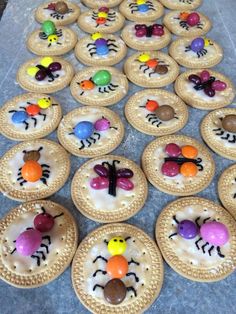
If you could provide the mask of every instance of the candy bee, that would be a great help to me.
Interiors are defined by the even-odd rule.
[[[58,76],[60,75],[52,73],[61,70],[62,66],[61,67],[61,63],[57,62],[53,62],[53,58],[49,57],[45,57],[41,59],[40,64],[33,67],[29,67],[27,70],[27,74],[34,78],[38,81],[41,81],[48,77],[48,82],[53,82],[56,78],[60,77]]]

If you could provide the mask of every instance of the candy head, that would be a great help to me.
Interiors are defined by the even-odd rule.
[[[110,128],[110,121],[108,119],[104,118],[97,120],[94,125],[95,129],[95,130],[100,131],[104,131]]]
[[[49,43],[54,43],[58,42],[58,36],[54,34],[53,35],[49,35],[47,40],[48,40]]]
[[[42,109],[46,109],[52,105],[52,103],[50,99],[51,98],[42,98],[38,100],[38,106]]]
[[[126,247],[127,247],[125,239],[121,237],[114,237],[108,242],[108,246],[107,247],[109,252],[112,256],[117,255],[122,255],[126,251]]]
[[[146,61],[150,60],[150,55],[146,53],[142,53],[138,58],[138,62],[139,61],[143,63],[148,62]]]
[[[222,246],[228,242],[229,238],[229,233],[227,227],[222,223],[214,221],[213,221],[206,223],[201,226],[200,231],[201,237],[210,244],[217,246]]]
[[[192,51],[197,52],[201,51],[204,47],[205,43],[203,38],[197,38],[192,41],[190,46]]]
[[[21,233],[16,240],[16,244],[15,242],[17,252],[22,255],[25,256],[31,256],[40,246],[42,239],[41,232],[40,232],[37,230],[33,229],[29,229]]]
[[[182,237],[186,239],[192,239],[196,237],[199,232],[199,230],[197,226],[193,221],[189,220],[182,220],[178,225],[178,234]]]
[[[145,105],[146,109],[152,112],[156,111],[158,109],[159,105],[157,101],[153,100],[148,100]]]
[[[93,123],[92,123],[88,121],[81,121],[75,126],[74,131],[75,136],[82,140],[89,138],[93,133],[94,131],[94,127]]]
[[[92,40],[97,41],[95,40],[99,39],[103,37],[101,33],[99,32],[95,32],[97,33],[93,33],[91,36]]]
[[[189,15],[189,13],[185,12],[181,12],[179,16],[180,20],[182,21],[186,21]]]
[[[47,213],[40,213],[42,214],[38,214],[34,219],[34,223],[35,229],[36,229],[41,232],[47,232],[51,230],[53,228],[54,224],[54,217]]]
[[[38,161],[40,158],[40,154],[38,150],[33,150],[31,151],[24,151],[24,156],[23,158],[24,162],[30,161],[31,160]]]
[[[94,83],[90,80],[84,80],[80,82],[79,85],[82,90],[92,90],[94,87]]]

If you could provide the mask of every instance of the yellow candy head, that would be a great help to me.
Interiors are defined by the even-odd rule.
[[[31,76],[32,77],[34,77],[39,70],[39,68],[34,66],[32,67],[27,68],[27,74]]]
[[[146,0],[137,0],[136,4],[137,2],[137,5],[141,5],[146,3]]]
[[[108,13],[104,12],[99,12],[98,15],[98,17],[103,18],[107,18],[108,17]]]
[[[47,39],[49,43],[54,43],[58,41],[58,36],[56,35],[52,35],[48,36],[48,39]]]
[[[210,45],[212,45],[212,41],[210,39],[206,38],[204,40],[204,46],[207,47]]]
[[[111,239],[108,243],[108,247],[107,247],[109,252],[112,256],[117,255],[121,255],[125,252],[126,248],[126,243],[125,239],[119,236]]]
[[[144,63],[150,60],[150,55],[146,53],[142,53],[138,58],[139,61]]]
[[[47,67],[53,62],[53,59],[50,57],[43,57],[45,58],[41,59],[41,62],[40,62],[42,66]]]
[[[40,98],[38,101],[38,106],[42,109],[46,109],[52,105],[51,99],[49,98]]]
[[[97,33],[93,33],[91,36],[92,40],[96,41],[98,39],[102,38],[102,34],[99,32],[95,32]]]

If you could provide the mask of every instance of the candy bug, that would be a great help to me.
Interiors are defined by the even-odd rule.
[[[205,48],[213,45],[213,44],[210,39],[204,39],[200,37],[194,39],[189,46],[185,47],[185,52],[189,52],[190,51],[195,52],[198,58],[200,58],[204,56],[208,53],[208,50]]]
[[[40,64],[37,65],[32,67],[27,68],[27,74],[32,77],[34,77],[37,81],[41,81],[48,77],[48,82],[52,82],[57,78],[59,78],[59,74],[55,74],[54,72],[61,70],[62,67],[60,63],[58,62],[53,62],[53,58],[49,57],[44,57],[44,58],[40,60]]]
[[[131,11],[132,14],[136,12],[144,13],[150,11],[156,11],[152,2],[148,0],[136,0],[135,2],[131,2],[129,5],[129,7]]]
[[[139,67],[139,69],[143,71],[144,75],[147,71],[149,77],[157,73],[160,74],[166,74],[168,71],[168,66],[170,65],[163,63],[165,62],[157,59],[158,58],[152,59],[148,53],[144,53],[140,55],[136,61],[140,62],[138,63],[142,63]]]
[[[102,7],[97,10],[99,11],[93,11],[92,14],[92,19],[95,20],[96,24],[96,27],[103,26],[109,26],[109,22],[115,22],[116,18],[116,12],[110,12],[110,9],[106,7]]]
[[[58,41],[60,36],[61,38],[62,36],[62,29],[57,30],[54,23],[51,21],[45,21],[42,25],[42,32],[39,33],[39,38],[43,40],[47,40],[48,42],[48,47],[50,47],[54,44],[60,45],[62,44]]]
[[[236,116],[235,114],[231,114],[229,115],[224,116],[226,117],[221,117],[219,118],[221,125],[221,127],[213,129],[213,133],[214,132],[216,136],[218,136],[229,143],[234,144],[236,143]]]
[[[50,15],[51,17],[56,19],[59,20],[63,20],[66,14],[72,13],[73,11],[73,10],[69,8],[67,4],[63,1],[57,1],[59,2],[55,2],[49,3],[47,7],[43,9],[53,11]]]
[[[188,13],[184,12],[181,12],[178,17],[173,18],[179,20],[180,20],[179,23],[180,26],[188,31],[191,27],[195,27],[199,29],[203,29],[203,25],[200,21],[200,17],[198,13],[196,12]]]
[[[102,34],[98,32],[91,35],[91,37],[94,42],[92,43],[87,44],[87,47],[91,57],[94,55],[98,55],[101,56],[109,54],[109,52],[113,51],[114,52],[118,52],[118,47],[119,46],[115,45],[116,40],[112,39],[107,39],[103,38]]]
[[[136,24],[135,27],[135,33],[136,37],[149,37],[156,36],[160,37],[164,35],[164,27],[160,24],[155,24],[148,26],[144,24]]]

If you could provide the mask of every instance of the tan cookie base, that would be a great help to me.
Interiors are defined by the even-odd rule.
[[[123,0],[96,0],[98,1],[90,0],[82,0],[81,3],[82,1],[84,5],[91,8],[96,8],[105,7],[112,8],[118,6],[121,2]]]
[[[174,10],[192,10],[197,8],[202,4],[202,0],[185,0],[185,2],[178,0],[159,0],[166,8]]]

